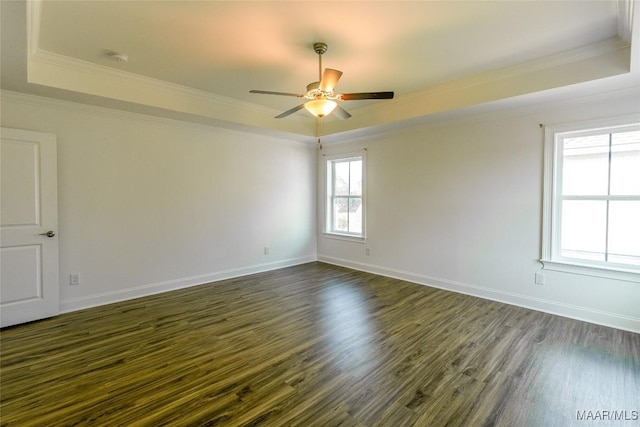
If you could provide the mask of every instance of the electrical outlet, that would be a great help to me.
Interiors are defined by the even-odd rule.
[[[264,249],[264,255],[268,255],[269,253],[269,249],[271,249],[267,246],[265,246]]]
[[[372,255],[371,254],[371,250],[368,246],[366,249],[365,247],[365,254],[368,256]]]
[[[541,273],[535,273],[534,279],[534,283],[538,285],[544,285],[545,283],[545,278],[543,274]]]
[[[75,286],[80,285],[80,275],[77,273],[75,273],[70,275],[70,284],[71,286]]]

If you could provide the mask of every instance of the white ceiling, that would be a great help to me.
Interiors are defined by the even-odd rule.
[[[273,116],[300,103],[296,98],[249,94],[250,89],[303,93],[307,84],[318,79],[318,62],[311,45],[318,40],[330,45],[322,65],[344,71],[337,92],[396,91],[395,101],[354,101],[341,104],[355,116],[346,121],[326,118],[329,134],[410,119],[595,80],[629,75],[630,63],[638,58],[632,56],[630,14],[634,2],[622,0],[603,1],[256,1],[64,1],[0,2],[2,18],[2,88],[208,123],[221,123],[308,135],[315,134],[315,120],[304,111],[277,121]],[[117,63],[105,55],[107,51],[123,52],[130,57],[127,63]],[[634,79],[625,78],[621,85],[629,85]]]

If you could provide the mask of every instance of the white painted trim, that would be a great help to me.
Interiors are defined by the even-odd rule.
[[[109,115],[109,116],[120,119],[127,119],[144,120],[152,123],[177,125],[190,129],[219,129],[222,127],[213,125],[175,119],[136,112],[105,107],[52,98],[12,91],[0,90],[0,99],[25,105],[45,107],[56,109],[71,109],[74,111],[97,116]],[[305,147],[316,149],[316,141],[302,135],[272,130],[260,129],[260,135],[273,139],[273,143],[299,147],[302,143]],[[238,132],[252,134],[256,134],[249,128],[245,129],[235,128],[223,128],[233,132]]]
[[[618,35],[619,38],[628,43],[631,43],[632,35],[633,24],[634,6],[634,0],[617,0],[616,7],[617,5],[617,13]]]
[[[356,142],[377,140],[392,135],[400,129],[408,129],[419,126],[425,126],[431,129],[453,126],[469,125],[489,121],[507,120],[514,117],[530,116],[546,112],[551,104],[554,108],[575,108],[607,102],[613,98],[633,97],[637,99],[638,89],[635,85],[601,92],[577,95],[571,93],[567,94],[567,88],[556,89],[557,94],[550,97],[545,97],[528,94],[513,98],[494,101],[458,109],[453,112],[442,112],[394,123],[385,124],[327,135],[323,137],[323,144],[327,149],[341,145],[350,145]],[[523,97],[527,97],[532,100],[525,105],[520,105],[517,100]]]
[[[546,57],[511,65],[495,70],[439,83],[435,82],[430,86],[413,93],[399,96],[383,103],[373,103],[357,108],[358,114],[350,121],[329,121],[326,134],[334,134],[443,112],[531,93],[628,73],[631,54],[630,42],[633,8],[633,0],[618,0],[618,31],[626,37],[612,37],[597,43]],[[39,15],[38,10],[41,0],[29,3],[28,19],[30,23],[28,30],[29,50],[27,79],[32,83],[170,111],[247,126],[254,126],[307,136],[316,136],[309,126],[310,118],[303,115],[289,118],[285,121],[274,120],[275,110],[255,103],[242,101],[182,85],[174,84],[46,51],[38,48]],[[593,66],[585,66],[584,61],[589,61]],[[603,67],[604,62],[615,66]],[[565,69],[573,64],[573,69]]]
[[[551,69],[565,65],[602,56],[614,52],[628,48],[630,44],[616,37],[596,43],[546,57],[532,60],[493,70],[449,81],[429,87],[421,91],[395,98],[392,102],[396,107],[408,102],[413,98],[431,97],[456,91],[494,83],[537,72]]]
[[[357,243],[361,243],[363,244],[367,242],[365,237],[356,236],[345,234],[335,233],[326,231],[322,231],[322,237],[330,239],[340,240],[350,242]]]
[[[253,110],[262,114],[277,114],[278,110],[257,104],[251,103],[186,86],[152,78],[129,72],[112,68],[43,50],[38,50],[29,61],[46,64],[66,70],[73,71],[79,71],[87,75],[103,78],[107,78],[126,83],[132,83],[136,85],[145,87],[158,92],[166,92],[170,95],[196,98],[204,102],[216,104],[224,108],[239,108]]]
[[[554,232],[554,196],[556,185],[555,181],[556,173],[555,158],[556,160],[556,148],[554,128],[549,126],[545,126],[543,176],[543,207],[542,214],[541,257],[542,260],[550,259],[553,252],[552,243],[558,239],[552,237]]]
[[[32,0],[26,2],[27,32],[27,54],[29,58],[39,51],[39,44],[42,9],[42,0]]]
[[[279,112],[272,108],[215,94],[202,90],[159,80],[68,57],[51,52],[40,50],[27,59],[27,82],[31,83],[104,98],[112,102],[132,104],[148,108],[159,109],[167,114],[192,116],[197,120],[214,120],[243,126],[256,127],[308,136],[314,135],[309,125],[312,121],[303,114],[283,121],[272,118]],[[130,107],[123,105],[125,109]]]
[[[555,89],[629,73],[630,44],[615,36],[601,42],[546,57],[520,63],[489,71],[435,84],[411,93],[397,96],[392,100],[381,103],[373,103],[354,109],[358,114],[348,121],[336,120],[328,123],[324,128],[326,136],[349,131],[374,124],[385,124],[459,109],[524,95]],[[606,62],[610,67],[601,67]]]
[[[602,267],[591,265],[584,265],[576,262],[560,261],[552,261],[548,259],[543,259],[539,261],[543,264],[543,269],[589,276],[600,277],[623,281],[640,283],[640,273],[629,270],[623,268],[617,269]]]
[[[541,262],[544,268],[550,270],[619,280],[640,283],[640,275],[637,268],[609,264],[576,260],[569,258],[562,257],[560,248],[562,208],[557,200],[562,188],[562,137],[574,135],[586,135],[604,129],[610,131],[616,128],[632,128],[637,127],[640,120],[640,115],[637,113],[601,119],[545,126],[543,186],[543,194]]]
[[[157,294],[191,287],[209,283],[278,269],[316,261],[317,257],[313,255],[248,266],[193,276],[159,282],[82,297],[60,301],[60,313],[65,313],[94,307]]]
[[[412,105],[417,100],[457,91],[506,80],[533,72],[537,72],[584,60],[594,58],[629,47],[629,43],[615,37],[604,41],[547,57],[529,61],[471,76],[457,79],[429,87],[421,91],[398,97],[385,103],[386,108],[397,108],[408,103]],[[196,99],[225,108],[252,110],[259,114],[270,115],[274,114],[275,109],[215,94],[201,90],[140,75],[80,60],[44,50],[36,50],[30,57],[30,62],[46,64],[70,71],[74,71],[97,77],[113,79],[117,81],[132,83],[139,86],[143,86],[157,92],[165,92],[170,95]],[[368,109],[377,109],[383,104],[372,104],[358,109],[364,111]]]
[[[640,318],[622,315],[575,305],[509,292],[499,291],[485,287],[446,279],[423,275],[411,272],[398,270],[366,263],[362,263],[318,254],[318,261],[393,278],[431,287],[455,292],[504,303],[547,313],[633,332],[640,333]]]
[[[322,190],[323,197],[322,218],[319,231],[325,237],[354,242],[362,243],[366,243],[367,229],[367,166],[368,162],[367,155],[367,147],[361,149],[344,153],[338,152],[330,154],[321,154],[319,157],[320,161],[319,170],[319,181],[323,183]],[[327,163],[337,160],[348,160],[360,158],[362,162],[362,193],[361,197],[362,213],[361,225],[362,229],[362,235],[357,235],[346,233],[332,232],[327,229],[330,227],[329,196],[330,177],[327,170]]]

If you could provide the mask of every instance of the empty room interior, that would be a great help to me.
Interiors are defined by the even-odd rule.
[[[640,4],[634,0],[558,1],[11,1],[0,1],[1,153],[0,426],[526,426],[639,425],[640,416]]]

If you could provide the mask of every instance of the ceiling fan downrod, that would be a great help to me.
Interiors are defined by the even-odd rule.
[[[319,63],[318,74],[318,81],[321,81],[322,77],[322,55],[326,52],[328,47],[326,43],[322,42],[317,42],[313,44],[313,46],[314,51],[318,54]]]
[[[341,101],[377,99],[392,99],[395,93],[391,91],[383,92],[335,93],[335,88],[343,72],[338,70],[327,68],[323,74],[322,65],[322,55],[327,51],[328,47],[326,43],[322,42],[316,42],[312,44],[314,50],[318,55],[318,81],[310,83],[306,86],[306,92],[302,94],[294,93],[259,90],[249,90],[253,93],[297,97],[298,98],[305,98],[308,100],[274,117],[278,119],[286,117],[304,108],[319,119],[332,113],[338,118],[344,120],[352,116],[343,108],[338,105],[336,101]]]

